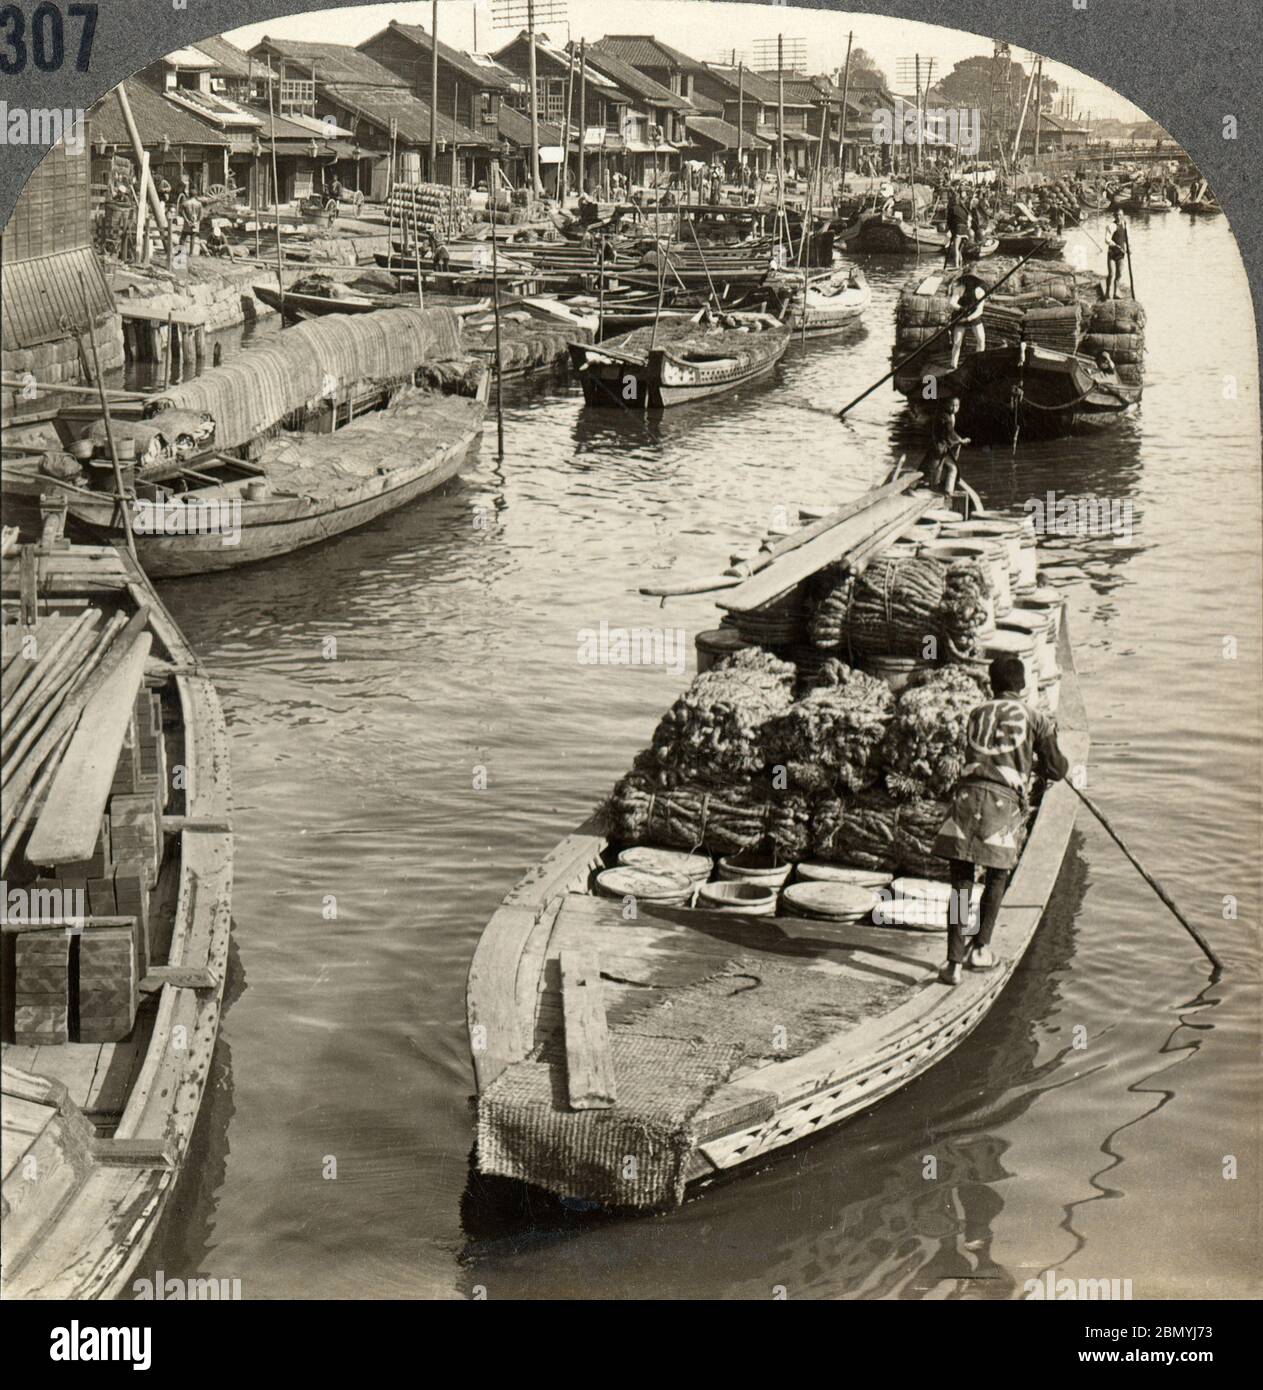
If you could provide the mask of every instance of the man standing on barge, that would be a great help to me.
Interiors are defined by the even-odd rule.
[[[993,698],[974,707],[967,722],[968,762],[954,792],[951,810],[938,833],[933,852],[951,862],[952,893],[949,905],[948,956],[938,979],[952,986],[959,984],[963,967],[986,971],[997,965],[990,944],[1010,874],[1017,861],[1028,803],[1027,788],[1036,763],[1048,781],[1065,778],[1070,768],[1057,743],[1055,722],[1025,702],[1026,668],[1017,656],[1000,656],[989,665]],[[976,922],[971,905],[977,865],[984,869],[984,884]]]

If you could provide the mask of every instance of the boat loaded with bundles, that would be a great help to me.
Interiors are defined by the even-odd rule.
[[[733,312],[715,316],[707,311],[686,320],[666,320],[592,345],[573,343],[570,347],[573,367],[578,375],[587,405],[657,410],[729,391],[770,374],[786,351],[791,335],[778,320],[764,313]]]
[[[30,512],[44,493],[64,497],[72,526],[89,538],[124,544],[130,536],[117,496],[121,476],[137,558],[150,575],[168,577],[226,569],[285,554],[367,523],[449,482],[480,447],[487,390],[487,370],[463,348],[459,320],[451,311],[397,308],[357,317],[331,316],[287,330],[277,339],[183,384],[168,388],[84,428],[81,407],[63,413],[58,432],[83,432],[71,445],[75,452],[6,450],[0,481],[5,506]],[[430,383],[453,383],[473,397],[433,388]],[[110,450],[127,457],[116,476]]]
[[[4,1283],[7,1298],[115,1298],[125,1296],[179,1178],[211,1069],[228,957],[233,857],[227,733],[213,686],[138,566],[114,547],[71,546],[59,536],[63,514],[55,503],[46,511],[43,537],[0,562],[3,595],[4,795],[2,875],[5,885],[3,1017]]]
[[[924,403],[926,378],[936,378],[934,399],[961,398],[960,431],[979,440],[1009,441],[1016,433],[1049,436],[1116,420],[1136,406],[1142,397],[1145,313],[1139,301],[1130,297],[1104,299],[1102,277],[1059,262],[1021,262],[999,257],[987,263],[940,271],[908,281],[901,291],[896,309],[894,385],[916,409]],[[982,307],[987,349],[979,354],[967,332],[957,370],[950,369],[950,323],[957,310],[961,274],[974,274],[990,291]]]
[[[760,1164],[775,1151],[821,1133],[912,1081],[963,1042],[989,1011],[1018,966],[1054,890],[1078,803],[1066,782],[1031,786],[1025,838],[992,942],[998,966],[942,983],[949,868],[933,851],[953,784],[964,769],[966,716],[984,697],[988,659],[1005,652],[1023,660],[1029,702],[1058,713],[1061,746],[1073,765],[1085,759],[1089,740],[1059,593],[1039,587],[1034,532],[1024,520],[989,517],[964,522],[911,474],[780,539],[723,577],[643,588],[658,596],[725,588],[723,626],[697,639],[701,673],[671,708],[604,807],[526,874],[489,920],[475,952],[467,987],[468,1024],[477,1089],[477,1168],[610,1208],[653,1209],[680,1203],[689,1184]]]
[[[862,270],[851,265],[796,275],[791,271],[774,272],[769,283],[771,290],[785,302],[784,320],[791,333],[815,338],[843,331],[858,322],[871,301],[871,291]]]

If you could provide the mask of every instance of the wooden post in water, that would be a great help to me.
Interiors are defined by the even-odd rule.
[[[109,451],[112,463],[116,494],[122,515],[128,550],[134,560],[137,555],[128,503],[124,490],[120,464],[113,434],[108,395],[102,377],[94,324],[87,290],[85,274],[80,270],[79,275],[80,295],[92,356]]]
[[[501,355],[501,323],[496,224],[497,177],[499,173],[499,167],[497,163],[492,165],[491,186],[491,226],[493,289],[493,308],[495,355],[495,373],[498,458],[504,459],[504,436]]]
[[[283,277],[283,260],[280,223],[280,191],[277,167],[274,101],[271,60],[269,55],[268,64],[268,88],[272,178],[275,215],[275,231],[278,289],[283,328],[285,308],[285,289]]]

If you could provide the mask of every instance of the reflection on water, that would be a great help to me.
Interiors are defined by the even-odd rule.
[[[654,417],[583,411],[576,388],[517,387],[507,396],[505,461],[489,428],[479,463],[456,485],[367,529],[263,567],[167,585],[163,595],[213,672],[230,722],[238,834],[234,980],[197,1153],[150,1263],[170,1275],[239,1276],[246,1296],[555,1296],[788,1297],[1011,1298],[1046,1268],[1071,1277],[1132,1277],[1137,1297],[1251,1292],[1260,1202],[1250,1166],[1225,1181],[1223,1155],[1251,1153],[1257,1039],[1259,524],[1256,359],[1244,275],[1227,224],[1172,217],[1133,225],[1134,265],[1149,316],[1146,396],[1140,414],[1111,432],[963,455],[964,473],[993,506],[1020,508],[1049,491],[1130,501],[1131,537],[1059,537],[1043,556],[1049,578],[1066,589],[1094,740],[1091,792],[1235,968],[1207,996],[1198,952],[1093,821],[1080,821],[1054,902],[1022,967],[979,1031],[924,1078],[875,1109],[747,1177],[722,1182],[667,1217],[604,1221],[470,1176],[470,1076],[463,1027],[463,980],[478,933],[505,890],[608,792],[681,684],[664,670],[579,665],[577,632],[600,623],[682,625],[691,637],[715,621],[705,595],[659,605],[635,592],[645,579],[712,574],[760,534],[777,509],[832,502],[880,479],[898,453],[923,449],[887,385],[840,424],[832,414],[888,369],[895,294],[909,267],[866,265],[875,301],[856,335],[791,348],[773,379],[731,397]]]

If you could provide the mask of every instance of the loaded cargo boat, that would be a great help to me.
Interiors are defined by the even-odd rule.
[[[1000,260],[917,277],[905,283],[897,302],[894,386],[917,412],[925,409],[927,379],[936,381],[930,400],[960,397],[960,432],[979,441],[1009,441],[1017,434],[1051,437],[1105,424],[1135,412],[1143,393],[1145,309],[1131,297],[1104,299],[1102,278],[1064,263]],[[978,354],[971,333],[966,333],[958,366],[951,369],[949,324],[956,311],[961,275],[971,273],[992,289],[983,305],[986,350]]]
[[[227,735],[218,700],[207,675],[139,567],[114,548],[75,546],[62,541],[57,509],[46,514],[43,538],[2,561],[5,755],[3,1094],[4,1283],[6,1298],[123,1298],[179,1181],[211,1071],[228,958],[233,857]]]
[[[124,481],[138,560],[152,577],[174,577],[233,568],[282,555],[361,526],[446,484],[476,455],[481,439],[487,392],[487,371],[470,360],[461,342],[458,320],[449,310],[394,309],[358,318],[333,317],[287,330],[280,340],[151,397],[140,411],[114,418],[109,433],[132,454]],[[6,509],[32,516],[45,494],[64,499],[71,527],[91,540],[124,544],[128,538],[111,465],[102,457],[79,464],[69,453],[6,450],[0,481]],[[99,418],[88,430],[85,440],[108,458],[108,434]],[[434,389],[427,383],[451,378],[463,387],[473,380],[473,397]],[[75,410],[75,429],[83,429],[83,411]]]
[[[711,651],[733,653],[696,678],[605,806],[534,866],[505,897],[479,938],[467,984],[467,1018],[477,1093],[477,1168],[575,1201],[626,1211],[670,1208],[695,1186],[761,1165],[777,1152],[822,1134],[909,1084],[962,1044],[986,1017],[1017,970],[1053,894],[1074,821],[1076,797],[1064,782],[1034,787],[1025,838],[991,944],[998,962],[951,985],[940,980],[946,917],[945,864],[926,849],[945,807],[871,789],[859,764],[886,744],[862,737],[871,717],[915,729],[929,698],[948,702],[958,738],[978,689],[956,664],[917,677],[881,607],[914,566],[919,584],[943,565],[974,606],[944,608],[981,638],[1016,588],[1022,620],[994,628],[982,651],[1026,652],[1029,633],[1042,635],[1038,700],[1058,710],[1061,747],[1073,765],[1087,756],[1088,730],[1058,594],[1037,587],[1032,535],[1016,520],[961,521],[910,476],[871,493],[763,549],[758,559],[711,580],[642,589],[663,596],[731,585],[721,601],[731,625],[709,635]],[[830,700],[829,681],[871,705],[842,714],[852,761],[832,785],[778,796],[740,769],[744,735],[810,726]],[[793,604],[827,577],[831,587],[811,621],[853,611],[854,587],[867,582],[870,618],[853,622],[841,651],[853,661],[857,643],[869,653],[862,670],[803,649]],[[722,726],[688,729],[710,699]],[[947,786],[962,766],[950,757],[933,772]],[[987,603],[980,601],[982,563],[956,554],[985,556]],[[756,724],[733,722],[743,697]]]
[[[657,410],[728,392],[771,374],[785,352],[791,337],[784,325],[770,315],[757,312],[726,313],[717,319],[704,313],[686,320],[666,320],[595,344],[570,344],[572,365],[579,378],[587,405]]]

